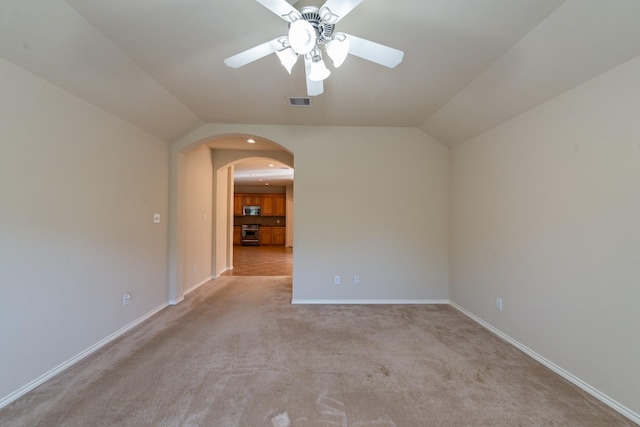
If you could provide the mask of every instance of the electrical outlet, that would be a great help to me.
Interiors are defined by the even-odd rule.
[[[340,276],[339,275],[335,275],[337,276],[334,276],[334,284],[340,284],[341,282]]]
[[[503,310],[503,303],[502,298],[498,297],[496,299],[496,308],[501,311]]]
[[[125,306],[129,305],[131,298],[131,294],[128,292],[127,292],[123,295],[122,302],[123,306]]]
[[[360,276],[358,275],[354,275],[353,280],[354,284],[359,284],[360,282]]]

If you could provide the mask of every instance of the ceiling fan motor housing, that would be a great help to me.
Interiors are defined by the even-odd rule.
[[[331,40],[332,35],[334,31],[334,25],[323,20],[317,7],[311,6],[300,8],[299,11],[303,20],[309,22],[315,30],[318,43],[326,43]]]

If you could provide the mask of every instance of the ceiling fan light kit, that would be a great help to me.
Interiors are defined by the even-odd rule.
[[[327,78],[331,73],[329,69],[328,70],[326,66],[320,55],[319,49],[316,54],[311,56],[311,65],[310,72],[308,76],[309,80],[318,82],[323,80]]]
[[[334,33],[334,25],[364,0],[327,0],[322,7],[307,6],[297,10],[285,0],[255,0],[289,23],[289,27],[287,35],[262,44],[228,58],[224,61],[227,66],[237,68],[275,52],[283,65],[290,75],[299,55],[304,57],[308,96],[317,96],[324,92],[323,82],[331,73],[323,61],[321,47],[324,47],[326,53],[332,61],[335,68],[341,67],[349,53],[378,64],[393,68],[401,62],[404,54],[402,51],[344,33]]]
[[[295,51],[291,47],[287,47],[287,48],[276,51],[276,53],[280,60],[282,64],[290,75],[294,65],[296,64],[298,56]]]
[[[345,60],[349,52],[350,42],[344,33],[336,33],[332,39],[326,44],[326,51],[328,56],[332,59],[334,67],[337,68],[341,66]]]

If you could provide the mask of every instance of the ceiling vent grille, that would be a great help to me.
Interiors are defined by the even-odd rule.
[[[311,98],[309,97],[288,97],[289,106],[294,107],[311,107]]]

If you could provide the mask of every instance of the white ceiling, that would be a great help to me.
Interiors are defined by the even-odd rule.
[[[234,186],[257,186],[282,187],[292,183],[294,176],[294,170],[283,163],[269,159],[254,158],[249,160],[245,160],[234,165]]]
[[[392,70],[352,56],[325,81],[325,93],[313,99],[312,108],[288,108],[286,97],[306,95],[304,68],[298,63],[289,77],[274,54],[238,69],[227,68],[222,61],[229,56],[286,33],[288,24],[254,0],[0,0],[0,56],[167,141],[173,141],[205,122],[306,125],[417,126],[449,146],[462,142],[635,56],[640,55],[640,0],[406,0],[399,2],[384,0],[365,0],[336,25],[337,29],[405,51],[404,61]],[[294,6],[321,5],[322,1],[299,0]]]
[[[256,187],[260,186],[283,187],[292,183],[294,176],[294,169],[272,158],[262,157],[251,157],[234,164],[234,185],[239,186],[247,186]],[[247,137],[235,136],[228,136],[222,139],[216,139],[208,142],[207,145],[214,150],[232,150],[249,151],[267,153],[271,151],[283,151],[282,147],[268,140],[254,136],[251,140],[255,142],[249,143]]]

